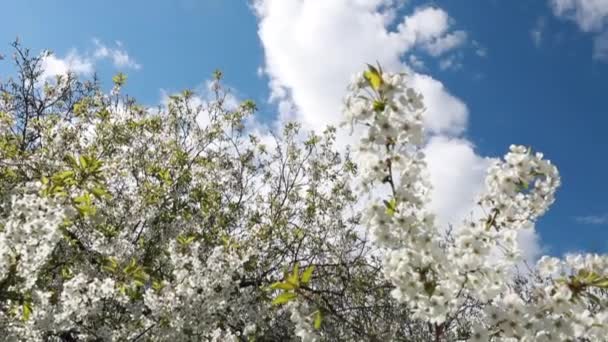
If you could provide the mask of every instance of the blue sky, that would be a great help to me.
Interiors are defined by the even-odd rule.
[[[570,251],[606,252],[608,248],[608,161],[606,157],[608,116],[605,103],[608,78],[608,58],[601,53],[602,36],[608,29],[608,1],[604,1],[603,17],[586,22],[583,2],[577,0],[507,1],[477,1],[474,6],[458,0],[414,1],[395,10],[395,20],[386,28],[395,30],[401,18],[413,14],[417,9],[435,6],[450,16],[448,32],[463,31],[467,38],[446,52],[434,56],[427,45],[417,43],[397,53],[402,61],[411,64],[412,55],[425,66],[412,69],[442,83],[446,91],[467,106],[466,128],[455,137],[469,143],[479,157],[502,155],[511,143],[529,145],[542,152],[560,168],[563,184],[552,209],[536,226],[546,253],[557,255]],[[62,59],[71,52],[81,58],[88,59],[104,81],[108,84],[112,74],[120,69],[129,75],[128,93],[149,104],[159,103],[162,89],[171,91],[202,86],[214,69],[223,69],[227,82],[240,98],[253,98],[262,107],[260,117],[269,122],[280,111],[275,104],[267,101],[271,92],[283,89],[295,97],[281,97],[296,107],[313,98],[316,92],[303,89],[308,83],[296,82],[280,61],[292,55],[291,47],[301,48],[296,33],[305,34],[307,47],[299,52],[317,64],[301,64],[304,69],[328,63],[327,69],[335,67],[330,57],[310,46],[332,38],[316,34],[332,22],[347,19],[326,17],[331,9],[319,14],[319,22],[312,23],[309,35],[304,16],[288,11],[287,5],[269,4],[266,13],[255,14],[250,4],[245,0],[109,1],[41,1],[25,0],[7,2],[3,7],[3,28],[0,32],[0,53],[10,55],[10,42],[18,35],[24,45],[36,51],[49,47]],[[130,62],[117,67],[111,57],[94,57],[100,46],[128,54]],[[271,32],[262,37],[257,32],[262,21],[270,28],[302,25],[301,30]],[[0,63],[0,78],[4,78],[10,68],[9,58]],[[341,46],[339,39],[329,53],[351,53],[338,51]],[[269,86],[269,80],[276,80],[281,86]],[[336,87],[346,86],[338,77]],[[348,9],[348,1],[340,0],[341,5]],[[377,52],[382,62],[385,51]],[[260,76],[260,67],[267,72]]]

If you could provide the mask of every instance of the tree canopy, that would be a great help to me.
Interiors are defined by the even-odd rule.
[[[47,53],[36,55],[15,43],[16,75],[0,82],[0,332],[7,341],[561,341],[602,341],[608,334],[608,258],[596,255],[576,255],[563,260],[543,256],[536,267],[523,268],[517,239],[518,230],[527,229],[552,205],[560,180],[557,168],[531,147],[511,146],[505,157],[488,169],[486,187],[479,199],[480,214],[440,228],[427,208],[431,189],[421,148],[425,144],[423,96],[409,86],[407,75],[384,72],[380,66],[370,66],[349,85],[344,108],[346,124],[357,127],[358,144],[348,149],[336,145],[337,131],[351,127],[329,127],[321,133],[303,132],[298,123],[287,123],[280,132],[257,135],[247,126],[258,110],[252,100],[233,104],[216,71],[208,99],[188,90],[169,96],[167,103],[157,107],[144,106],[120,90],[128,80],[124,73],[112,77],[113,89],[104,93],[99,79],[84,80],[71,73],[43,79],[42,62]]]

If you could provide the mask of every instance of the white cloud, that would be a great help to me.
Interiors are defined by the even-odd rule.
[[[110,47],[103,43],[97,39],[92,39],[96,47],[95,51],[93,53],[94,59],[110,59],[115,67],[120,68],[130,68],[138,70],[142,66],[136,62],[126,51],[123,47],[121,42],[117,41],[115,47]]]
[[[488,51],[486,47],[482,46],[478,41],[474,40],[472,40],[472,44],[475,50],[475,54],[480,57],[485,57],[488,55]]]
[[[449,56],[440,60],[439,64],[439,68],[442,70],[458,70],[462,68],[463,67],[462,60],[462,56],[458,54],[453,54]]]
[[[41,67],[43,71],[40,82],[43,82],[51,79],[58,75],[65,75],[69,72],[81,75],[89,75],[93,73],[94,67],[94,62],[88,57],[81,55],[76,50],[72,50],[63,58],[57,57],[56,55],[50,54],[43,58]]]
[[[544,17],[539,17],[536,22],[533,28],[531,29],[530,34],[531,38],[533,42],[536,47],[540,47],[540,46],[542,42],[545,28],[546,24],[546,21]]]
[[[589,32],[600,33],[594,37],[593,48],[593,60],[608,62],[608,0],[551,0],[553,12],[556,16],[576,22],[580,29],[585,32]]]
[[[41,67],[43,71],[40,81],[42,82],[50,80],[59,75],[65,75],[69,72],[79,75],[83,75],[87,76],[93,74],[96,62],[106,59],[110,59],[116,68],[125,68],[140,69],[141,65],[136,62],[126,51],[120,42],[116,42],[116,46],[110,48],[97,39],[93,39],[95,46],[95,50],[82,53],[75,49],[70,50],[65,57],[60,57],[54,54],[50,54],[43,58]]]
[[[593,46],[593,59],[595,60],[608,62],[608,30],[594,37]]]
[[[414,74],[412,78],[412,86],[423,94],[426,110],[424,117],[425,125],[427,130],[434,134],[459,135],[463,133],[466,129],[468,117],[468,109],[465,103],[456,97],[450,94],[441,82],[427,75],[419,74]]]
[[[279,108],[278,122],[293,118],[302,123],[305,129],[322,129],[328,124],[336,124],[342,120],[341,107],[346,88],[353,74],[362,70],[366,63],[378,62],[387,70],[406,70],[411,76],[412,86],[422,92],[427,109],[425,125],[432,137],[426,149],[434,189],[432,205],[438,212],[442,224],[449,222],[457,224],[474,208],[474,196],[483,186],[485,171],[488,160],[476,154],[471,143],[462,137],[467,128],[468,108],[464,102],[451,94],[441,82],[429,76],[417,73],[401,62],[409,54],[410,63],[420,70],[419,59],[410,54],[414,48],[439,56],[462,45],[466,39],[464,31],[451,32],[450,18],[444,10],[434,7],[418,8],[406,16],[399,15],[389,0],[338,0],[326,1],[304,0],[256,0],[254,4],[259,20],[258,33],[265,52],[265,72],[269,79],[271,98]],[[538,251],[535,234],[524,237],[522,244],[533,254]]]
[[[463,45],[467,41],[467,36],[466,32],[460,30],[445,35],[425,44],[424,49],[432,56],[436,57],[441,55],[448,51],[452,50]]]
[[[486,171],[494,160],[476,155],[472,144],[467,140],[460,138],[449,138],[441,136],[431,138],[424,150],[430,173],[430,179],[433,186],[433,194],[430,207],[437,215],[438,224],[443,227],[453,224],[459,224],[463,219],[473,215],[477,218],[476,209],[472,205],[483,190]]]
[[[541,245],[541,241],[540,237],[534,227],[520,230],[519,229],[517,238],[522,254],[523,259],[528,265],[533,266],[540,256],[546,252],[546,248]]]
[[[417,70],[422,70],[426,69],[426,67],[424,61],[419,58],[415,55],[410,55],[408,58],[408,62],[411,67]]]
[[[575,221],[582,224],[593,225],[607,225],[608,223],[608,214],[605,214],[601,215],[593,215],[581,216],[575,217]]]
[[[581,30],[588,32],[598,31],[602,30],[608,21],[608,0],[550,0],[554,15],[571,20],[577,23]]]
[[[255,4],[259,17],[259,35],[264,48],[266,59],[265,71],[270,78],[273,101],[288,100],[297,107],[297,119],[312,128],[321,129],[328,123],[338,123],[341,119],[341,100],[352,74],[363,69],[366,63],[378,61],[387,69],[402,70],[401,56],[416,45],[427,43],[445,35],[449,26],[447,13],[441,9],[429,7],[417,10],[412,14],[401,19],[393,32],[386,28],[391,24],[378,8],[387,2],[378,0],[365,0],[349,1],[343,0],[323,1],[275,0],[259,0]],[[437,95],[433,93],[427,96],[427,104]],[[284,115],[293,118],[296,113]],[[441,122],[452,122],[442,118]],[[459,110],[456,115],[463,114]]]

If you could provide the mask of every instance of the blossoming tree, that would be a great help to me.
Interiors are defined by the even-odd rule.
[[[526,229],[549,208],[560,182],[556,167],[528,148],[513,145],[506,157],[488,170],[486,189],[478,201],[484,216],[456,223],[452,231],[437,226],[426,205],[431,190],[421,149],[425,139],[422,125],[423,107],[422,97],[407,85],[407,76],[387,73],[374,66],[355,78],[344,104],[348,121],[365,130],[353,153],[335,148],[336,128],[328,127],[321,135],[302,133],[297,123],[289,123],[277,136],[256,136],[247,126],[257,108],[250,100],[234,106],[220,83],[221,73],[215,73],[209,101],[188,90],[169,97],[165,106],[146,108],[119,91],[126,81],[125,74],[115,75],[110,93],[105,93],[97,79],[83,81],[71,74],[45,79],[41,64],[46,55],[34,55],[15,43],[16,76],[0,82],[0,337],[16,341],[439,341],[602,341],[608,334],[607,290],[608,261],[597,255],[569,257],[565,260],[543,257],[535,270],[523,275],[515,272],[521,259],[516,240],[517,230]]]

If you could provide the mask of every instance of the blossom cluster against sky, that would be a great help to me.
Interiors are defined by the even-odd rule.
[[[563,183],[552,211],[537,224],[536,230],[520,238],[530,258],[542,252],[557,255],[578,251],[604,252],[608,251],[608,160],[605,156],[608,145],[608,111],[603,101],[608,80],[608,0],[479,1],[474,4],[455,0],[420,1],[416,0],[268,0],[86,1],[49,2],[29,0],[3,4],[4,29],[0,33],[0,53],[10,57],[10,44],[18,35],[23,44],[36,52],[48,47],[56,53],[45,61],[46,77],[69,70],[88,76],[96,73],[107,86],[113,73],[121,70],[130,76],[126,91],[150,106],[161,102],[165,93],[188,88],[203,88],[214,68],[222,69],[237,98],[253,98],[261,108],[259,120],[270,126],[292,119],[300,120],[310,130],[341,120],[341,99],[352,74],[365,68],[365,63],[378,61],[387,69],[408,71],[414,86],[423,93],[428,110],[425,125],[431,136],[426,151],[435,190],[432,205],[443,223],[454,222],[471,211],[470,204],[482,185],[485,169],[492,159],[505,154],[510,144],[524,144],[541,151],[560,168]],[[0,62],[0,77],[6,77],[11,66],[9,57]]]

